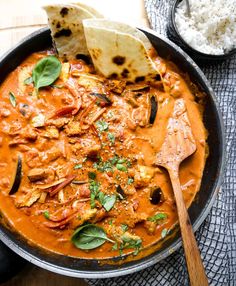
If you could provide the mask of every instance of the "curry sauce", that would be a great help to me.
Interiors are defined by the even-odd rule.
[[[32,71],[39,60],[54,53],[50,50],[31,55],[5,79],[0,88],[0,115],[1,119],[0,132],[0,209],[13,228],[33,243],[48,250],[66,255],[87,258],[108,258],[132,252],[136,254],[142,249],[163,239],[171,230],[177,221],[176,207],[168,172],[156,165],[156,155],[164,141],[168,120],[172,115],[175,101],[180,98],[184,99],[197,147],[197,151],[180,165],[180,181],[186,206],[190,205],[199,189],[203,172],[207,150],[206,139],[207,134],[202,120],[203,106],[201,101],[197,100],[196,93],[174,64],[157,57],[155,61],[162,73],[162,77],[151,83],[143,82],[131,83],[124,80],[106,79],[96,73],[93,66],[81,59],[62,63],[59,78],[52,84],[36,89],[32,76]],[[16,168],[20,157],[22,162],[20,185],[13,194],[9,194],[15,179]],[[101,237],[94,241],[86,241],[85,230],[89,233]]]

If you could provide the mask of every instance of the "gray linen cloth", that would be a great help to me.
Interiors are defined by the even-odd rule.
[[[218,64],[201,64],[201,68],[210,82],[217,96],[224,120],[227,149],[227,166],[224,178],[224,183],[213,206],[211,211],[202,225],[196,233],[196,236],[203,260],[210,285],[219,286],[236,286],[236,55],[230,59]],[[149,286],[181,286],[189,285],[187,272],[182,247],[166,259],[147,269],[131,275],[115,278],[96,280],[91,279],[87,280],[90,285],[103,286],[120,286],[124,285],[135,286],[142,285]],[[166,36],[166,28],[170,5],[174,0],[145,0],[146,9],[151,26],[154,30]]]

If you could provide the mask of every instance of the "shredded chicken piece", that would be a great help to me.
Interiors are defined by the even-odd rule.
[[[28,190],[28,192],[24,195],[23,195],[16,197],[15,202],[16,207],[20,208],[23,207],[29,207],[35,203],[40,197],[41,195],[41,191],[38,189],[34,189],[32,190]]]
[[[47,178],[48,175],[47,170],[48,169],[35,168],[30,170],[29,169],[28,176],[27,174],[29,180],[32,182],[33,182]]]

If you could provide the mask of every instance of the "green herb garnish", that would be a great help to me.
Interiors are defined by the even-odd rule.
[[[116,241],[112,247],[112,250],[118,250],[118,243]]]
[[[107,195],[100,191],[100,187],[99,183],[91,179],[89,188],[90,190],[90,202],[91,208],[94,208],[96,204],[95,205],[95,200],[98,200],[107,212],[111,210],[113,207],[116,201],[116,195]]]
[[[59,76],[61,71],[61,66],[62,68],[61,62],[54,56],[48,56],[38,61],[33,70],[32,75],[33,80],[35,87],[38,92],[39,88],[51,85]]]
[[[127,171],[127,167],[122,164],[116,164],[116,168],[120,171],[125,172]]]
[[[121,228],[123,232],[126,232],[128,230],[128,226],[125,224],[121,224]]]
[[[165,228],[165,229],[162,230],[161,235],[162,239],[163,237],[164,239],[169,232],[169,230]]]
[[[134,255],[137,255],[140,250],[142,246],[142,240],[139,238],[136,239],[129,236],[125,234],[121,236],[122,242],[119,247],[119,248],[122,254],[122,250],[125,249],[134,248]]]
[[[80,249],[87,250],[93,249],[98,247],[105,243],[107,241],[112,242],[110,243],[115,243],[114,241],[108,238],[103,228],[93,224],[88,224],[78,228],[74,233],[71,239],[71,240],[76,247]]]
[[[112,133],[108,132],[107,136],[110,142],[114,145],[115,141],[115,135]]]
[[[134,179],[132,178],[128,178],[127,184],[130,185],[134,182]]]
[[[105,121],[100,120],[96,122],[96,125],[99,131],[99,132],[103,132],[108,130],[109,126],[107,122]]]
[[[81,169],[82,168],[82,164],[76,164],[74,167],[75,171],[77,169]]]
[[[16,104],[16,98],[13,92],[9,92],[9,98],[10,102],[14,108],[15,107],[16,107],[17,102]]]
[[[100,157],[97,163],[96,161],[93,165],[94,168],[101,172],[108,172],[112,171],[113,173],[113,168],[115,167],[119,170],[125,172],[126,172],[128,167],[130,166],[130,162],[126,159],[124,158],[120,158],[119,156],[115,155],[115,156],[106,161],[102,161],[102,160]]]
[[[153,222],[157,223],[161,220],[163,220],[167,218],[167,215],[164,213],[158,213],[153,216],[148,218],[147,220]]]
[[[31,77],[29,77],[25,79],[24,82],[25,85],[31,85],[29,84],[33,83],[33,78]]]
[[[95,206],[95,200],[97,197],[99,192],[99,188],[100,186],[98,182],[92,180],[91,182],[90,180],[90,187],[89,185],[90,193],[90,202],[91,208],[94,208]]]
[[[107,212],[110,211],[113,207],[116,201],[116,195],[105,195],[101,201],[100,202],[103,206]]]
[[[113,166],[111,162],[109,161],[104,161],[104,162],[100,160],[98,163],[94,163],[93,166],[96,169],[101,172],[106,172],[113,171]]]
[[[49,211],[45,211],[43,214],[46,219],[49,219],[50,217]]]
[[[88,175],[89,178],[93,180],[96,179],[96,173],[92,172],[89,172]]]

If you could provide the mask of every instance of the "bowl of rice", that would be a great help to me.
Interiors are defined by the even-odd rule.
[[[197,60],[224,60],[236,53],[236,0],[197,0],[199,1],[189,0],[190,8],[190,14],[188,16],[186,0],[175,0],[170,11],[170,17],[168,25],[168,34],[171,39],[180,46],[193,58]]]

